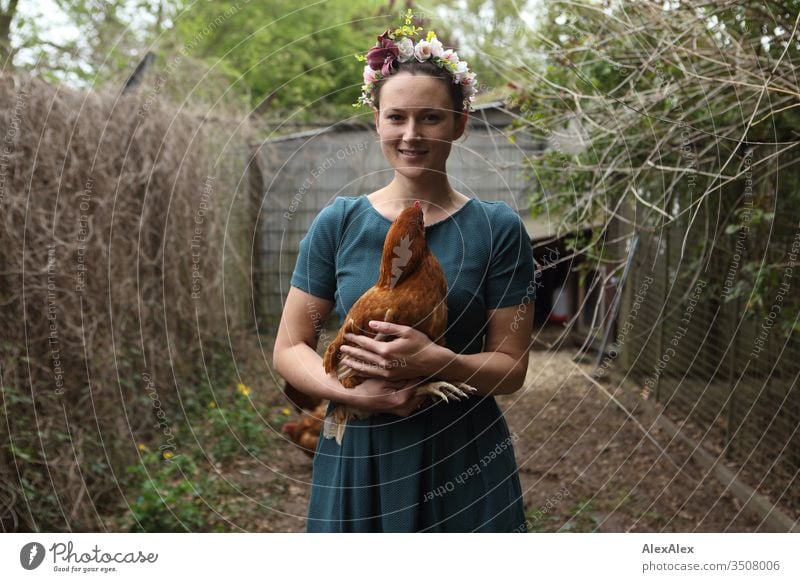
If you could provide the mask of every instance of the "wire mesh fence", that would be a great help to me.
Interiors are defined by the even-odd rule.
[[[622,360],[644,396],[658,402],[666,415],[708,450],[718,455],[750,486],[797,517],[800,513],[800,389],[797,384],[800,367],[800,342],[797,335],[800,303],[796,267],[800,244],[799,226],[779,217],[792,217],[791,209],[776,212],[776,222],[757,228],[744,219],[733,228],[713,227],[718,207],[702,209],[691,226],[689,218],[673,223],[659,232],[641,232],[641,244],[635,257],[619,328],[628,332],[622,347]]]

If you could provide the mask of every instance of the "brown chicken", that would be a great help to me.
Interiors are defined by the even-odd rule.
[[[312,410],[322,403],[322,399],[311,396],[300,391],[287,382],[284,382],[284,386],[282,392],[292,406],[297,412],[301,412],[304,410]]]
[[[369,326],[369,320],[380,320],[413,327],[424,333],[434,342],[443,346],[447,322],[447,282],[440,264],[427,245],[421,204],[417,200],[413,205],[402,211],[388,231],[383,250],[378,281],[353,304],[335,339],[328,347],[324,356],[324,366],[327,373],[336,373],[341,384],[347,388],[353,388],[366,379],[341,362],[342,356],[341,345],[353,345],[343,339],[345,333],[368,336],[381,341],[389,341],[395,337],[372,331]],[[324,433],[326,438],[335,437],[340,445],[348,419],[368,417],[370,413],[339,404],[325,420]],[[463,384],[455,385],[440,381],[431,381],[417,387],[417,393],[435,396],[448,402],[448,396],[457,399],[465,398],[476,389]]]
[[[287,422],[282,425],[281,432],[285,434],[310,457],[313,459],[322,428],[323,422],[327,407],[327,403],[321,403],[312,411],[303,410],[301,418],[296,422]]]

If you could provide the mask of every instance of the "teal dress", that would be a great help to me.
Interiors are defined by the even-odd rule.
[[[349,421],[341,446],[333,439],[320,438],[313,464],[313,480],[307,519],[307,532],[526,532],[521,488],[513,448],[517,435],[511,434],[494,397],[477,395],[455,403],[436,402],[405,418],[383,412],[361,420]],[[443,267],[448,284],[448,326],[445,339],[447,347],[457,353],[477,353],[483,349],[487,310],[516,305],[528,310],[535,293],[534,268],[530,242],[520,218],[505,202],[488,202],[473,198],[446,219],[425,227],[427,243]],[[383,244],[391,222],[375,209],[365,195],[337,198],[319,213],[303,240],[290,284],[310,294],[335,302],[340,324],[353,303],[377,281]]]

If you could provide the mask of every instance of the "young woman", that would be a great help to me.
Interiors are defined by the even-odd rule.
[[[371,105],[383,155],[395,171],[391,183],[373,193],[338,197],[318,214],[302,242],[275,344],[273,359],[276,371],[295,387],[311,395],[376,413],[366,419],[349,421],[343,442],[320,438],[314,461],[307,527],[308,532],[524,532],[526,526],[512,436],[493,395],[513,393],[522,386],[527,369],[531,330],[534,269],[529,239],[518,215],[507,204],[471,198],[452,188],[445,167],[453,142],[464,134],[475,77],[452,51],[444,51],[433,34],[414,44],[417,29],[406,27],[381,34],[378,45],[369,52],[361,101]],[[392,221],[415,200],[422,201],[427,243],[442,265],[448,284],[448,327],[443,348],[413,328],[384,322],[374,322],[374,329],[397,337],[388,343],[364,337],[351,338],[359,346],[348,349],[346,363],[368,379],[353,389],[344,388],[333,375],[326,375],[317,348],[321,325],[335,306],[340,322],[355,301],[377,281],[383,243]],[[425,407],[412,388],[423,378],[433,377],[455,383],[464,382],[478,391],[460,402],[437,402]]]

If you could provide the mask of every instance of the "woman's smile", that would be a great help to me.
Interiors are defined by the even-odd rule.
[[[380,111],[375,112],[376,127],[384,156],[393,166],[398,177],[418,181],[418,185],[425,183],[427,188],[446,190],[446,164],[454,140],[461,136],[467,118],[457,117],[453,110],[453,102],[445,81],[426,75],[417,75],[401,72],[392,76],[384,82],[380,99]],[[436,186],[442,181],[441,187]]]
[[[427,150],[421,149],[399,149],[400,154],[405,158],[411,161],[422,159],[427,152],[428,154]]]

